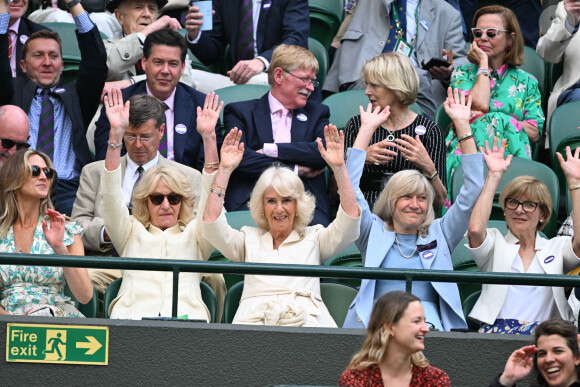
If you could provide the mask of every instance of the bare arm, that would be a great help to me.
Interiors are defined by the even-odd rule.
[[[566,177],[571,197],[573,210],[572,215],[574,235],[572,241],[573,250],[576,256],[580,256],[580,238],[575,237],[580,234],[580,189],[578,189],[580,186],[580,148],[577,147],[573,155],[569,147],[566,147],[566,161],[564,158],[558,151],[557,156],[563,171]]]
[[[472,98],[472,107],[474,111],[480,111],[486,114],[489,110],[490,100],[490,82],[491,78],[485,75],[481,74],[477,76],[476,81],[469,93]],[[467,56],[470,62],[478,65],[479,69],[485,68],[489,68],[488,58],[486,53],[482,51],[474,40],[471,44]]]
[[[219,101],[219,97],[214,91],[206,95],[203,110],[199,105],[197,108],[197,115],[196,122],[197,130],[201,136],[203,141],[205,161],[204,162],[204,169],[206,173],[212,174],[218,168],[219,162],[216,139],[215,128],[221,112],[224,103]]]
[[[464,94],[459,92],[458,89],[452,89],[449,87],[447,91],[448,96],[444,104],[444,108],[446,113],[453,121],[455,125],[458,138],[462,138],[468,136],[471,132],[469,121],[471,111],[472,101],[471,94],[466,98]],[[462,154],[475,154],[477,151],[475,140],[472,135],[467,139],[460,142],[460,146]]]
[[[505,172],[509,167],[513,156],[509,154],[505,160],[504,159],[506,140],[502,140],[501,144],[498,149],[497,137],[494,136],[493,147],[490,151],[487,140],[485,143],[485,150],[480,149],[484,155],[484,159],[488,167],[488,173],[481,193],[474,207],[468,228],[469,245],[473,248],[479,247],[484,242],[487,235],[487,226],[492,208],[494,197],[500,182]]]
[[[110,123],[109,144],[122,144],[124,133],[129,123],[129,114],[130,102],[128,101],[123,105],[122,93],[118,88],[113,88],[110,93],[104,97],[104,105],[107,117]],[[119,146],[114,148],[110,145],[108,145],[105,161],[105,167],[107,171],[113,171],[120,167],[121,147]]]

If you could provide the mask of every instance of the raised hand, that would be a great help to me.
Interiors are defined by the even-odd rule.
[[[108,94],[104,98],[104,106],[106,110],[106,114],[110,124],[111,132],[117,140],[121,140],[125,131],[129,124],[129,116],[130,102],[128,101],[123,105],[123,98],[121,90],[117,88],[112,88]]]
[[[371,103],[369,103],[366,110],[361,106],[359,106],[360,115],[361,119],[361,128],[366,127],[371,128],[375,130],[384,123],[385,123],[388,118],[390,114],[390,106],[386,106],[382,111],[379,105],[373,109]]]
[[[521,348],[513,352],[508,359],[503,372],[500,378],[500,383],[503,385],[510,386],[523,379],[529,374],[533,366],[533,354],[537,352],[537,349],[535,345],[530,345]]]
[[[580,147],[575,149],[573,155],[569,146],[566,147],[566,161],[560,152],[556,152],[561,167],[566,177],[569,186],[576,185],[580,184]]]
[[[46,215],[50,220],[50,229],[46,219],[42,219],[42,226],[44,237],[51,247],[56,254],[61,254],[65,253],[66,249],[63,239],[64,238],[65,222],[64,216],[57,211],[50,209],[46,209]]]
[[[444,104],[444,108],[446,113],[453,121],[457,125],[458,122],[466,122],[468,125],[471,113],[471,95],[466,98],[465,94],[457,89],[453,89],[450,87],[448,87],[447,92],[447,98]]]
[[[321,139],[317,138],[318,148],[321,156],[331,168],[340,166],[345,164],[344,157],[344,131],[338,131],[335,125],[329,124],[324,127],[324,132],[326,147],[325,149]]]
[[[506,139],[502,139],[500,146],[498,148],[498,138],[494,136],[493,141],[493,145],[490,150],[487,139],[485,142],[485,149],[480,146],[479,148],[480,152],[484,154],[484,159],[488,168],[489,172],[498,172],[502,174],[509,168],[513,155],[509,155],[504,159]]]
[[[488,64],[488,57],[486,53],[480,48],[475,41],[472,41],[469,49],[467,55],[467,59],[472,63],[477,65],[481,68],[485,68],[489,67]]]
[[[225,138],[221,150],[221,154],[220,167],[225,169],[234,170],[238,166],[241,161],[243,157],[244,148],[244,144],[240,142],[242,134],[242,131],[236,127],[231,129]]]
[[[206,95],[203,110],[199,105],[197,108],[197,115],[196,122],[197,130],[200,134],[203,137],[208,135],[211,136],[215,134],[215,128],[220,116],[221,111],[224,105],[223,101],[219,102],[219,97],[214,91]]]

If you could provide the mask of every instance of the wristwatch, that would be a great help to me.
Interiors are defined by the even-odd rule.
[[[68,9],[72,8],[75,5],[81,3],[81,0],[70,0],[72,1],[65,2],[65,4],[67,8]]]

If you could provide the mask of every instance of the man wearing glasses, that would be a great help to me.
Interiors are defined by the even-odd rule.
[[[330,221],[330,206],[322,173],[326,165],[318,150],[316,138],[324,138],[324,126],[329,124],[329,110],[327,106],[308,100],[318,83],[315,78],[318,68],[318,62],[312,53],[302,47],[294,45],[281,45],[274,50],[267,77],[272,90],[259,99],[229,104],[225,107],[224,118],[224,126],[227,132],[235,126],[242,130],[242,140],[245,145],[243,160],[233,174],[225,196],[224,205],[227,211],[247,210],[250,195],[255,183],[262,172],[275,162],[286,165],[302,178],[306,189],[316,197],[316,210],[311,224],[320,224],[327,226]]]
[[[27,149],[31,145],[27,142],[29,138],[29,122],[26,113],[19,107],[12,105],[5,105],[0,108],[0,168],[8,157],[12,155],[21,149]]]

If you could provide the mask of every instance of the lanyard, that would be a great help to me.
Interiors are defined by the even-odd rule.
[[[391,10],[393,17],[394,20],[396,24],[396,31],[400,39],[401,38],[403,37],[403,31],[400,27],[400,21],[397,9],[397,0],[395,0],[391,5]],[[415,11],[416,33],[411,40],[410,43],[412,46],[415,40],[416,40],[417,34],[418,28],[419,30],[418,14],[420,6],[421,0],[419,0],[416,8]]]

